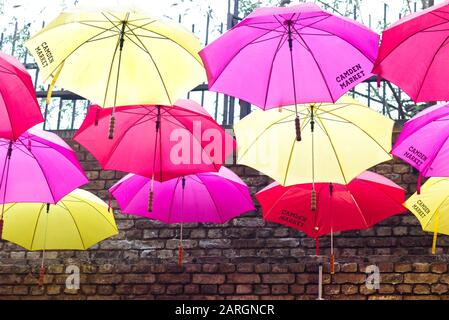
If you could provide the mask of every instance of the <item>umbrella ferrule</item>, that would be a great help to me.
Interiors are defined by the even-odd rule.
[[[299,116],[296,116],[295,121],[296,140],[296,141],[300,142],[302,138],[301,137],[301,132],[300,121]]]
[[[333,191],[334,187],[332,183],[330,183],[329,186],[329,193],[331,197],[333,195]]]
[[[291,28],[292,22],[291,20],[287,20],[286,22],[288,27],[288,42],[290,51],[292,51],[293,45],[292,31]]]
[[[7,154],[8,161],[9,160],[11,159],[12,151],[12,141],[10,141],[9,144]]]
[[[120,41],[119,39],[120,43],[119,45],[120,47],[120,51],[122,51],[124,43],[125,31],[126,25],[126,21],[123,21],[122,24],[122,26],[120,34]]]
[[[314,105],[312,104],[310,105],[311,111],[310,122],[311,130],[312,134],[314,131],[315,122],[314,115]]]
[[[182,181],[182,189],[185,189],[185,185],[186,181],[185,177],[183,175],[182,179],[181,183]]]
[[[160,128],[161,120],[161,116],[160,107],[158,104],[157,108],[157,112],[156,127],[157,132]]]

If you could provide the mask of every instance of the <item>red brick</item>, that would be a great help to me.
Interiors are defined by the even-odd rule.
[[[234,273],[236,274],[228,274],[227,277],[227,282],[230,283],[239,283],[244,284],[259,283],[261,282],[260,277],[258,274],[240,274]]]
[[[192,279],[192,283],[199,284],[223,284],[225,281],[225,275],[217,274],[194,274]]]
[[[264,274],[263,276],[262,274],[262,279],[263,283],[272,284],[272,283],[277,284],[275,283],[283,284],[287,284],[294,283],[295,281],[295,275],[293,274]]]

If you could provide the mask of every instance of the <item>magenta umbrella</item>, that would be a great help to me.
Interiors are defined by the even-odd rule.
[[[0,194],[0,203],[31,202],[48,203],[55,204],[64,196],[80,186],[86,184],[88,180],[76,157],[75,152],[58,136],[52,133],[33,128],[23,134],[15,141],[0,139],[0,163],[1,167]],[[3,225],[4,204],[0,216],[0,239]]]
[[[372,67],[377,55],[379,35],[354,20],[332,14],[311,3],[306,3],[289,7],[275,8],[261,8],[257,9],[233,28],[202,50],[200,54],[207,71],[209,89],[240,98],[265,109],[301,103],[334,102],[345,93],[359,83],[371,76]]]
[[[172,179],[161,183],[155,181],[154,188],[154,201],[152,212],[148,211],[149,202],[153,201],[149,196],[148,190],[150,189],[151,179],[132,174],[127,175],[109,189],[123,213],[133,214],[169,223],[181,223],[180,248],[180,262],[182,262],[182,223],[202,222],[223,223],[243,213],[255,210],[247,185],[234,173],[223,166],[218,172],[200,173]]]
[[[35,125],[44,121],[36,97],[35,92],[31,78],[25,68],[16,58],[0,52],[0,138],[15,140],[24,132]]]
[[[393,148],[391,153],[416,168],[419,172],[417,187],[417,192],[420,193],[421,177],[449,177],[449,163],[448,159],[449,155],[449,104],[432,106],[426,109],[416,115],[406,123]]]
[[[449,92],[448,88],[449,78],[449,66],[448,62],[449,50],[449,0],[420,12],[409,15],[394,24],[383,32],[381,45],[379,49],[379,54],[372,73],[379,74],[379,79],[384,78],[399,86],[416,102],[443,101],[449,100]]]

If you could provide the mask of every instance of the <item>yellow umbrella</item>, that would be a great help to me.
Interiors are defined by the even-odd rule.
[[[26,46],[34,57],[45,80],[53,77],[47,99],[47,103],[56,80],[59,85],[80,95],[104,107],[123,105],[150,104],[172,105],[177,99],[182,97],[191,89],[206,80],[205,71],[198,53],[201,47],[199,40],[190,32],[175,23],[155,18],[143,13],[131,12],[82,11],[77,10],[62,13],[43,29],[26,42]]]
[[[283,107],[280,111],[273,109],[266,111],[255,111],[237,123],[234,127],[238,148],[237,162],[254,168],[270,176],[284,186],[304,183],[327,182],[346,184],[366,169],[381,162],[392,159],[389,153],[391,149],[393,121],[372,110],[346,95],[334,104],[326,103],[298,105],[298,113],[301,120],[299,126],[294,107]],[[315,204],[315,195],[312,191],[312,209]]]
[[[54,205],[42,203],[13,203],[5,205],[3,239],[12,242],[29,250],[43,250],[43,255],[41,269],[41,277],[45,271],[44,264],[45,250],[85,250],[103,239],[116,235],[118,231],[113,214],[108,211],[108,206],[101,199],[89,192],[81,189],[76,189]]]
[[[449,235],[449,178],[429,178],[426,183],[422,186],[420,194],[414,193],[405,203],[405,207],[413,213],[419,221],[424,231],[434,233],[432,248],[432,253],[435,254],[437,241],[437,237],[438,233]]]

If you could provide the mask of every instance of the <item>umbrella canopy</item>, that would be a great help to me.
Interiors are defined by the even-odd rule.
[[[73,150],[60,138],[56,134],[33,128],[23,134],[15,141],[0,139],[0,162],[1,168],[0,203],[27,202],[56,203],[64,196],[79,186],[86,184],[88,180]]]
[[[333,104],[325,103],[299,106],[298,111],[302,118],[301,126],[302,140],[297,142],[295,130],[295,111],[293,107],[283,108],[281,113],[276,110],[260,111],[255,111],[237,123],[234,127],[238,145],[237,162],[254,168],[270,176],[283,185],[290,185],[313,182],[331,182],[343,184],[347,184],[355,177],[368,168],[384,161],[390,160],[391,139],[394,122],[347,96]]]
[[[15,140],[28,129],[39,123],[44,122],[36,97],[35,92],[31,78],[25,68],[16,58],[0,52],[0,138],[11,140]]]
[[[144,177],[132,174],[127,175],[113,186],[109,190],[116,200],[123,213],[129,213],[169,223],[181,223],[178,264],[183,265],[183,254],[182,237],[183,223],[200,222],[223,223],[241,214],[255,210],[247,185],[234,173],[223,166],[219,172],[199,173],[169,180],[161,183],[157,182],[152,186],[153,181]],[[154,196],[147,191],[154,188]]]
[[[26,45],[30,52],[35,58],[44,79],[54,76],[58,84],[104,107],[137,104],[158,104],[171,105],[191,89],[205,80],[205,72],[200,58],[197,53],[200,49],[200,42],[194,35],[177,24],[155,18],[144,13],[132,12],[76,11],[64,12],[28,41]]]
[[[311,211],[310,204],[311,183],[306,183],[285,187],[275,182],[271,184],[256,194],[256,199],[261,203],[264,219],[292,227],[304,232],[310,237],[315,238],[335,232],[350,230],[366,229],[387,218],[406,211],[402,204],[405,200],[405,193],[404,189],[385,177],[372,172],[366,171],[354,179],[347,185],[335,183],[319,183],[315,185],[318,201],[317,210]]]
[[[402,19],[384,31],[378,57],[374,67],[373,72],[397,85],[402,89],[416,102],[449,100],[449,92],[446,87],[449,80],[448,64],[449,46],[447,46],[449,37],[449,0],[417,13],[412,14]]]
[[[257,9],[232,29],[210,44],[199,53],[207,70],[209,89],[231,95],[252,103],[263,109],[271,108],[299,103],[334,102],[345,93],[359,83],[371,76],[372,65],[377,55],[379,35],[354,20],[331,14],[311,2],[294,6],[279,8],[261,8]]]
[[[133,214],[170,223],[206,222],[217,223],[223,223],[243,213],[255,210],[247,185],[234,173],[225,167],[221,167],[220,171],[194,174],[169,180],[161,183],[157,181],[154,186],[154,198],[153,211],[148,213],[149,192],[151,180],[141,176],[130,174],[126,176],[109,189],[123,213]]]
[[[332,183],[318,183],[314,186],[310,183],[301,184],[284,187],[275,182],[271,184],[256,194],[257,199],[261,205],[264,219],[285,225],[302,231],[317,241],[317,255],[319,250],[318,237],[331,233],[331,272],[333,273],[334,260],[333,239],[333,233],[340,231],[366,229],[387,218],[406,211],[402,204],[405,199],[405,190],[390,180],[372,172],[366,171],[354,179],[348,185]],[[317,206],[313,209],[309,200],[312,195],[312,188],[316,189]]]
[[[449,165],[447,158],[449,155],[449,145],[448,141],[449,135],[448,129],[449,121],[449,105],[438,105],[430,107],[417,114],[413,118],[406,122],[391,152],[394,155],[400,158],[417,169],[420,173],[420,176],[426,176],[449,177]]]
[[[113,214],[108,211],[108,206],[99,198],[86,190],[75,189],[56,204],[48,206],[44,203],[12,203],[6,205],[4,216],[5,221],[4,232],[4,239],[17,244],[29,250],[85,250],[102,240],[118,234]]]
[[[438,233],[449,235],[449,178],[429,178],[427,182],[422,187],[422,192],[419,194],[415,193],[405,202],[405,206],[414,214],[419,221],[424,231],[435,233],[432,248],[432,253],[436,252],[437,237]]]
[[[98,106],[91,106],[82,125],[73,139],[90,151],[106,170],[116,170],[134,173],[161,181],[167,180],[177,177],[200,172],[217,171],[235,148],[235,142],[206,112],[202,107],[192,101],[179,100],[174,106],[150,105],[117,107],[115,112],[116,120],[116,134],[112,140],[106,138],[104,134],[108,129],[111,109],[103,109]]]

